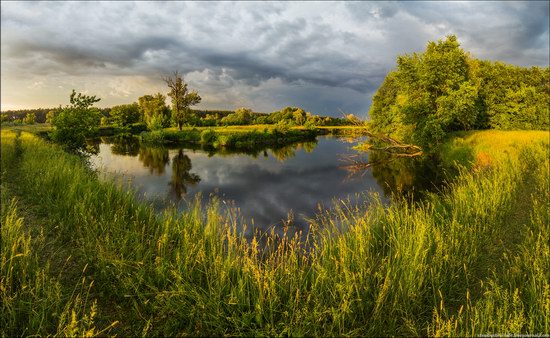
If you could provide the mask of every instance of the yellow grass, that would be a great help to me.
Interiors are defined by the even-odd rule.
[[[535,131],[531,130],[513,131],[491,130],[485,130],[483,131],[474,131],[453,133],[448,141],[442,146],[442,157],[444,161],[448,163],[457,162],[463,165],[477,167],[484,167],[495,161],[499,162],[508,158],[517,159],[522,150],[526,146],[550,142],[550,131]]]

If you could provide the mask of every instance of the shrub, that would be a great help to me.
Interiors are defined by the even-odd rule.
[[[130,125],[129,124],[129,129],[130,133],[135,134],[139,134],[142,132],[147,131],[147,126],[145,123],[139,122],[138,123],[134,123]]]
[[[27,113],[24,119],[24,123],[27,124],[34,124],[36,119],[36,117],[34,113]]]
[[[208,130],[204,130],[201,134],[201,142],[205,144],[213,144],[218,139],[217,134],[214,130],[210,129],[206,129]]]
[[[165,137],[165,133],[161,130],[152,130],[154,131],[147,132],[143,132],[140,134],[140,138],[142,142],[153,144],[160,144],[164,142]]]
[[[100,100],[94,96],[78,94],[73,90],[70,96],[70,105],[63,109],[59,114],[55,116],[52,122],[54,128],[51,134],[51,139],[60,144],[70,151],[78,153],[83,151],[86,147],[85,139],[97,133],[100,122],[101,115],[98,109],[91,106]]]

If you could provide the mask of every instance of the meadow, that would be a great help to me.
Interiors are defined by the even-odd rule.
[[[237,230],[234,211],[223,213],[215,199],[204,209],[197,202],[181,215],[170,209],[159,215],[113,182],[100,181],[81,159],[27,132],[3,129],[1,135],[2,263],[0,332],[2,336],[41,335],[196,335],[391,336],[467,336],[483,334],[547,334],[550,330],[549,132],[515,131],[481,131],[451,134],[440,150],[445,161],[460,173],[440,194],[433,194],[417,205],[398,200],[384,207],[376,195],[357,205],[341,204],[333,211],[319,213],[305,242],[293,237],[269,236],[247,240]]]

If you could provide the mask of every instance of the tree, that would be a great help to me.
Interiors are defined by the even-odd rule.
[[[444,40],[429,42],[425,52],[399,56],[397,62],[397,69],[389,73],[373,98],[373,103],[369,112],[370,119],[369,128],[373,132],[387,134],[400,141],[410,142],[429,148],[440,143],[449,131],[492,128],[501,129],[549,129],[548,107],[550,106],[550,68],[532,67],[528,68],[475,59],[461,48],[455,36],[451,35]]]
[[[398,57],[398,69],[397,80],[401,88],[402,102],[401,107],[405,123],[416,126],[411,137],[413,142],[426,146],[436,145],[441,142],[446,132],[450,130],[449,126],[455,124],[454,118],[461,113],[458,108],[452,105],[451,101],[462,93],[468,93],[468,99],[476,99],[472,95],[477,95],[477,90],[467,87],[460,87],[464,82],[468,81],[469,69],[467,54],[461,49],[456,36],[450,35],[445,40],[436,42],[429,42],[425,52],[421,54],[406,55]],[[467,107],[462,110],[471,115],[471,110]],[[467,124],[471,120],[470,115],[467,119]]]
[[[46,114],[46,123],[50,123],[50,124],[52,123],[54,118],[56,114],[56,111],[52,110],[50,111]]]
[[[184,123],[190,120],[190,112],[189,107],[197,104],[201,102],[201,98],[196,91],[189,91],[187,83],[185,83],[183,77],[176,71],[174,73],[174,77],[165,77],[164,80],[170,89],[168,94],[171,98],[172,104],[172,119],[181,131]]]
[[[142,121],[145,122],[150,130],[154,130],[169,126],[170,120],[170,111],[168,106],[166,106],[166,97],[160,93],[153,95],[147,95],[143,96],[138,99],[139,112],[140,112]]]
[[[306,114],[304,110],[299,108],[293,112],[293,118],[296,124],[302,126],[306,121]]]
[[[235,111],[235,113],[230,114],[220,120],[221,124],[226,125],[246,125],[251,124],[252,120],[252,110],[250,109],[244,108],[240,108]]]
[[[66,106],[52,121],[53,129],[51,133],[51,139],[65,146],[69,150],[79,153],[84,151],[86,147],[86,139],[96,132],[100,122],[101,115],[98,109],[92,107],[94,103],[101,101],[95,96],[84,95],[80,93],[76,94],[74,89],[70,96],[70,105]]]
[[[36,115],[33,113],[27,113],[23,121],[26,124],[34,124],[36,119]]]
[[[125,126],[134,123],[139,122],[140,116],[139,107],[137,103],[132,103],[134,104],[130,104],[115,106],[111,108],[110,114],[115,125],[120,126]]]

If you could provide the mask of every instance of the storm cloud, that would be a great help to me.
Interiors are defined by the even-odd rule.
[[[191,87],[203,96],[202,108],[234,109],[244,105],[258,111],[269,112],[288,105],[299,106],[318,114],[341,115],[341,110],[365,116],[375,91],[392,68],[398,55],[423,50],[427,42],[443,38],[449,34],[456,34],[463,47],[477,57],[528,66],[549,64],[549,2],[507,2],[319,2],[163,2],[1,2],[1,33],[2,109],[49,107],[66,103],[71,88],[100,96],[102,106],[133,102],[141,95],[167,91],[161,79],[175,70],[183,72]]]

